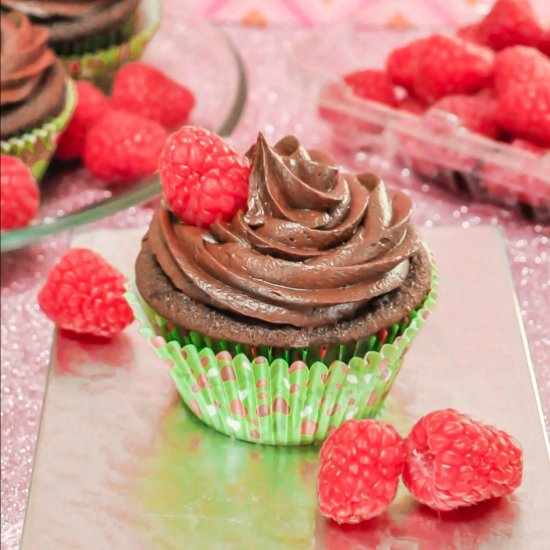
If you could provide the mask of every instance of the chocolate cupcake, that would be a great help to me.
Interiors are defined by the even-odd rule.
[[[78,0],[74,1],[46,0],[35,1],[23,0],[0,0],[2,7],[7,10],[17,10],[26,14],[33,22],[47,27],[50,32],[50,46],[61,56],[80,54],[123,42],[131,36],[133,27],[133,21],[139,0]]]
[[[55,139],[67,124],[74,108],[74,89],[66,74],[63,65],[48,46],[48,31],[45,27],[33,25],[24,14],[15,12],[1,15],[1,78],[0,105],[2,153],[21,157],[33,170],[36,177],[41,176],[55,148]]]
[[[0,0],[3,12],[17,10],[26,14],[34,24],[45,26],[50,32],[49,44],[61,58],[71,77],[93,80],[100,84],[125,62],[134,61],[140,57],[146,45],[152,37],[159,24],[159,0],[78,0],[74,1],[60,0]]]
[[[410,220],[412,205],[410,198],[400,191],[388,191],[382,181],[374,174],[349,175],[339,170],[333,158],[322,152],[306,150],[294,137],[288,136],[271,148],[261,135],[247,154],[250,164],[248,207],[226,222],[219,220],[207,229],[181,223],[165,206],[158,207],[136,263],[135,293],[128,296],[158,352],[173,363],[172,373],[185,402],[204,422],[225,433],[245,440],[276,444],[299,444],[322,440],[347,418],[373,416],[378,412],[398,372],[404,354],[435,301],[436,276],[430,256]]]

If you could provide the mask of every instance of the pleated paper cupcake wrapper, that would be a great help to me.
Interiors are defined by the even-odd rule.
[[[100,34],[88,36],[70,42],[54,43],[52,47],[59,57],[64,57],[79,56],[84,54],[93,53],[99,50],[109,48],[130,40],[134,31],[136,20],[136,14],[133,14],[125,21],[104,31]]]
[[[79,45],[80,54],[72,53],[68,55],[59,54],[70,76],[76,79],[91,80],[105,89],[113,75],[120,67],[126,63],[138,60],[155,33],[160,23],[160,0],[142,0],[138,13],[125,23],[124,27],[112,31],[101,37],[90,37],[89,43]],[[99,41],[109,40],[109,46],[104,41],[102,45]]]
[[[432,289],[421,306],[411,314],[403,329],[396,332],[394,326],[379,332],[374,339],[370,337],[354,344],[355,349],[372,348],[359,356],[355,355],[345,361],[338,359],[326,360],[343,354],[347,346],[330,346],[325,352],[324,360],[316,359],[307,360],[307,351],[303,350],[306,360],[278,358],[270,359],[260,353],[263,347],[243,349],[238,353],[238,345],[230,342],[217,342],[223,349],[213,349],[208,343],[209,339],[196,335],[194,343],[185,343],[180,336],[174,337],[175,330],[142,299],[133,281],[128,282],[126,298],[142,326],[141,333],[150,342],[156,353],[170,365],[172,376],[185,404],[205,424],[224,434],[246,441],[274,445],[304,445],[322,442],[330,433],[348,419],[374,417],[380,411],[414,339],[424,324],[437,299],[438,275],[435,265],[432,270]],[[317,349],[310,356],[317,357]]]
[[[65,105],[63,111],[56,117],[47,121],[37,128],[28,131],[23,134],[0,141],[1,154],[15,156],[21,159],[31,170],[34,176],[38,181],[42,178],[56,150],[59,136],[66,128],[76,107],[77,97],[76,87],[73,81],[69,80],[66,87]]]

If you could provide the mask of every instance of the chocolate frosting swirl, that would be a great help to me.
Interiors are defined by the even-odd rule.
[[[306,150],[295,137],[287,136],[271,148],[260,133],[256,144],[246,153],[252,166],[247,213],[240,212],[228,223],[219,220],[207,230],[182,224],[163,206],[157,211],[146,239],[146,244],[173,285],[190,298],[228,313],[277,325],[291,325],[297,327],[315,327],[336,324],[339,320],[350,319],[364,309],[372,299],[397,289],[408,277],[410,257],[419,250],[420,242],[410,222],[412,203],[408,196],[398,191],[388,192],[382,182],[372,174],[351,175],[340,172],[331,156],[314,150]]]
[[[40,85],[45,73],[55,63],[55,57],[52,51],[48,48],[47,43],[49,34],[46,28],[39,26],[33,26],[25,15],[13,12],[0,17],[1,31],[1,46],[0,55],[1,61],[0,76],[1,80],[0,103],[2,107],[24,101],[34,93]]]

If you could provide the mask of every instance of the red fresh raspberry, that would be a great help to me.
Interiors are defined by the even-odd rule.
[[[543,39],[539,45],[539,50],[543,53],[548,57],[550,57],[550,28],[548,28],[546,33]]]
[[[406,96],[399,101],[398,108],[409,112],[415,114],[419,115],[423,114],[426,110],[426,105],[420,100],[412,96]]]
[[[467,25],[460,28],[456,31],[456,36],[464,40],[472,42],[478,44],[483,44],[481,36],[480,37],[479,22],[474,24]]]
[[[472,505],[491,498],[500,497],[511,493],[521,484],[523,467],[521,450],[515,441],[507,434],[491,426],[482,424],[452,409],[446,409],[427,414],[417,422],[405,442],[406,456],[403,477],[404,483],[417,500],[436,510],[448,511],[464,506]]]
[[[482,42],[496,50],[516,45],[538,46],[543,41],[545,32],[538,20],[528,0],[497,0],[488,14],[479,24],[479,35]]]
[[[36,215],[39,204],[39,192],[37,184],[29,168],[18,157],[0,155],[0,230],[8,230],[26,227]]]
[[[401,472],[403,468],[404,455],[403,440],[392,426],[372,420],[350,420],[334,431],[325,441],[320,452],[318,480],[318,500],[321,513],[339,523],[356,523],[379,515],[395,497]]]
[[[521,83],[525,83],[537,81],[545,81],[550,88],[550,60],[543,54],[536,49],[524,46],[514,46],[506,49],[496,55],[495,59],[494,82],[494,87],[497,94],[502,94],[510,87]]]
[[[113,107],[131,112],[145,117],[158,123],[168,130],[174,129],[186,123],[190,113],[195,103],[194,94],[184,86],[176,82],[157,69],[144,63],[131,63],[122,67],[117,73],[114,80],[112,100]]]
[[[78,94],[78,103],[72,118],[67,128],[60,137],[56,152],[56,158],[63,160],[69,160],[82,157],[84,150],[86,134],[94,122],[99,118],[104,115],[109,106],[109,102],[102,92],[89,82],[84,81],[80,81],[76,83]]]
[[[427,39],[423,38],[411,42],[404,46],[393,50],[388,57],[386,61],[386,69],[389,76],[394,84],[404,87],[408,90],[412,91],[414,82],[417,72],[418,65],[424,53],[426,47],[428,43]]]
[[[84,153],[84,162],[87,168],[93,175],[102,180],[111,183],[121,183],[152,175],[156,169],[160,152],[168,136],[166,130],[157,123],[141,116],[117,110],[110,110],[106,115],[98,120],[88,132]]]
[[[344,81],[352,90],[355,95],[362,98],[379,102],[391,106],[396,106],[397,102],[392,82],[385,71],[371,69],[367,69],[348,74],[344,77]]]
[[[235,152],[218,136],[204,129],[187,125],[171,135],[168,139],[159,160],[159,171],[164,195],[172,210],[183,222],[199,226],[209,226],[219,218],[227,221],[240,209],[245,209],[248,192],[249,163],[246,157]]]
[[[440,35],[434,35],[428,38],[422,55],[418,63],[413,86],[415,94],[431,104],[438,99],[447,95],[468,94],[474,93],[489,84],[492,76],[494,61],[494,54],[489,49],[458,38]]]
[[[503,128],[515,136],[546,146],[550,146],[550,86],[548,81],[543,80],[510,86],[499,96],[497,117],[500,124]]]
[[[436,102],[430,111],[441,110],[454,114],[460,121],[462,126],[473,132],[495,139],[499,136],[499,127],[497,123],[497,102],[494,98],[483,96],[448,96]]]
[[[113,337],[133,321],[132,311],[123,296],[125,291],[124,284],[125,278],[119,271],[109,264],[99,255],[87,249],[75,248],[67,251],[50,273],[46,283],[38,297],[39,304],[44,313],[61,328],[75,332],[103,337]]]

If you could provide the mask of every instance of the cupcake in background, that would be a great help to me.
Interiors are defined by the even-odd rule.
[[[244,156],[230,149],[220,138],[202,129],[185,126],[168,139],[158,165],[166,204],[158,207],[137,259],[135,285],[131,284],[128,299],[157,353],[171,363],[173,377],[186,405],[206,424],[230,436],[249,441],[282,445],[317,443],[347,419],[376,416],[395,379],[405,354],[436,300],[437,277],[429,253],[410,221],[412,207],[411,198],[399,191],[388,191],[382,181],[373,174],[350,175],[340,171],[331,155],[305,148],[295,137],[287,136],[271,148],[262,135]]]
[[[76,99],[74,85],[67,76],[63,64],[48,46],[49,31],[46,27],[32,24],[26,15],[16,12],[1,14],[1,88],[0,92],[1,118],[1,148],[2,154],[19,157],[30,167],[35,177],[40,178],[44,173],[55,150],[57,137],[67,125],[75,108]]]
[[[50,33],[49,44],[59,56],[78,55],[91,52],[127,41],[132,34],[135,21],[136,10],[140,0],[98,0],[54,1],[0,0],[3,8],[20,11],[26,14],[33,22],[47,27]]]
[[[159,12],[159,0],[78,0],[73,2],[53,0],[32,1],[22,0],[0,0],[3,11],[17,10],[26,14],[33,23],[42,25],[48,28],[50,32],[49,45],[63,60],[72,77],[98,81],[107,76],[127,61],[135,60],[139,57],[158,26]]]

